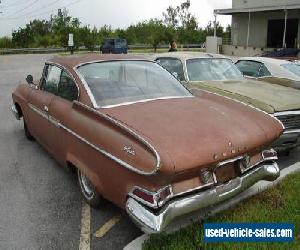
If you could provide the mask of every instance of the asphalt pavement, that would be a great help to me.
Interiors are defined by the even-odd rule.
[[[11,94],[18,84],[25,81],[25,77],[31,73],[36,80],[40,78],[44,62],[54,55],[11,55],[7,56],[0,56],[0,190],[0,249],[78,249],[82,240],[82,221],[87,220],[90,226],[88,234],[90,249],[121,249],[134,239],[142,234],[129,219],[126,213],[109,202],[104,202],[100,209],[89,209],[90,216],[85,219],[82,214],[83,203],[77,182],[76,175],[58,165],[56,161],[37,143],[26,140],[23,130],[22,121],[17,121],[10,112],[11,102]],[[288,156],[282,156],[279,162],[281,169],[300,161],[300,150],[296,149]],[[110,230],[105,230],[107,223],[110,224]],[[105,232],[101,238],[95,237],[100,234]],[[117,216],[119,220],[113,220]]]

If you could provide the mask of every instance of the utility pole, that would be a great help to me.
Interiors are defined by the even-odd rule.
[[[2,14],[3,13],[0,9],[0,14]],[[0,0],[0,4],[3,2]],[[0,7],[1,7],[1,6],[0,5]]]

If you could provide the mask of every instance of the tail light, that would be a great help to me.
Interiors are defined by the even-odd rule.
[[[264,160],[276,160],[278,159],[277,154],[277,152],[273,149],[270,149],[262,151],[262,156]]]
[[[152,208],[156,208],[160,207],[164,204],[165,204],[168,199],[172,196],[172,190],[171,186],[167,186],[163,188],[157,191],[158,192],[153,192],[143,189],[139,187],[135,187],[131,193],[129,195],[136,199],[142,203]]]

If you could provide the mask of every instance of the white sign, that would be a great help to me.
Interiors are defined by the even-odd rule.
[[[71,33],[69,34],[68,45],[69,47],[73,47],[74,45],[73,34]]]

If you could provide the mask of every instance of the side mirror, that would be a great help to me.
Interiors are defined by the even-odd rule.
[[[31,75],[27,75],[26,80],[28,84],[34,84],[33,80],[33,76]]]

